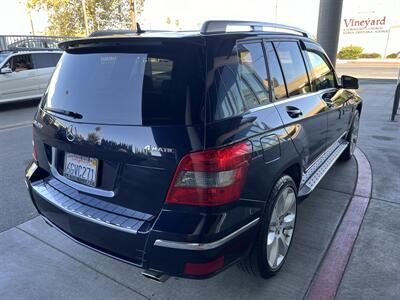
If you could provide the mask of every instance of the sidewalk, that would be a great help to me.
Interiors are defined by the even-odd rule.
[[[359,58],[357,59],[337,59],[336,64],[377,64],[375,63],[382,64],[393,64],[400,65],[400,58],[394,59],[380,58],[382,59],[363,58]]]
[[[400,115],[396,117],[396,122],[389,122],[395,86],[395,82],[381,81],[362,81],[361,84],[364,103],[359,139],[359,146],[368,157],[373,171],[373,182],[372,197],[351,257],[338,292],[337,299],[399,299],[400,293],[400,210]],[[368,85],[368,90],[362,88]]]
[[[75,243],[47,225],[38,217],[0,234],[0,284],[1,298],[8,299],[187,299],[300,299],[304,298],[327,250],[352,196],[354,185],[357,178],[357,166],[354,159],[347,163],[337,162],[310,197],[299,206],[297,227],[291,250],[283,270],[275,277],[267,281],[251,277],[234,267],[211,279],[199,281],[171,278],[162,285],[146,279],[141,275],[141,270],[97,253]],[[397,298],[400,293],[400,248],[399,244],[400,212],[400,122],[389,122],[394,83],[371,81],[362,81],[360,93],[365,98],[361,122],[359,145],[370,161],[373,172],[373,187],[372,198],[343,279],[337,295],[337,299],[364,298]]]

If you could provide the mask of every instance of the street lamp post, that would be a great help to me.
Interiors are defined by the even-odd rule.
[[[85,0],[81,0],[83,10],[84,18],[85,28],[86,36],[90,35],[89,34],[88,25],[87,15],[86,8],[86,2]]]
[[[391,30],[396,28],[400,28],[400,25],[396,25],[394,26],[390,26],[388,32],[386,43],[384,55],[384,58],[386,58],[388,54],[387,51],[388,51],[388,47],[390,39]]]
[[[130,8],[131,24],[131,30],[133,31],[137,31],[136,17],[135,14],[135,4],[134,0],[130,0]]]
[[[31,10],[32,9],[28,8],[28,16],[31,28],[31,33],[34,37],[35,33],[32,17]]]

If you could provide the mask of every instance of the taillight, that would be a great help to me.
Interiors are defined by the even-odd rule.
[[[251,157],[251,147],[250,143],[246,142],[219,149],[197,152],[189,154],[183,157],[178,166],[175,175],[168,192],[166,203],[208,206],[213,206],[225,204],[232,202],[238,199],[240,195],[246,176]]]
[[[222,256],[212,261],[205,263],[187,263],[185,264],[184,273],[190,275],[205,275],[210,274],[220,269],[224,266],[224,257]]]
[[[36,146],[33,140],[32,139],[33,150],[33,154],[32,152],[34,160],[37,161],[38,161],[37,151]]]

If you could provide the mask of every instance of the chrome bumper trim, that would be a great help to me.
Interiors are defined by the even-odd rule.
[[[248,229],[254,226],[259,222],[260,218],[256,218],[256,219],[228,235],[216,241],[208,243],[192,243],[172,241],[163,240],[159,239],[155,241],[154,245],[156,246],[170,248],[188,250],[197,250],[201,251],[214,249],[226,243],[239,235]]]
[[[87,197],[84,203],[73,198],[71,192],[65,191],[65,194],[59,191],[52,186],[42,180],[31,184],[31,187],[33,191],[40,195],[40,197],[66,213],[97,224],[117,230],[133,234],[137,234],[138,229],[144,224],[145,220],[135,218],[104,210],[89,204],[91,202],[100,202],[102,201],[94,199],[89,201]],[[122,208],[115,206],[119,209]],[[51,179],[54,181],[57,179]]]

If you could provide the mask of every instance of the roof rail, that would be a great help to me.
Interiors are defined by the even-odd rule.
[[[305,37],[310,37],[310,35],[305,31],[301,29],[294,27],[281,24],[271,23],[265,22],[247,21],[225,20],[209,20],[204,22],[201,28],[200,33],[205,34],[226,32],[228,26],[249,26],[251,30],[249,31],[264,31],[264,27],[276,29],[282,29],[287,31],[291,31],[301,35]]]

